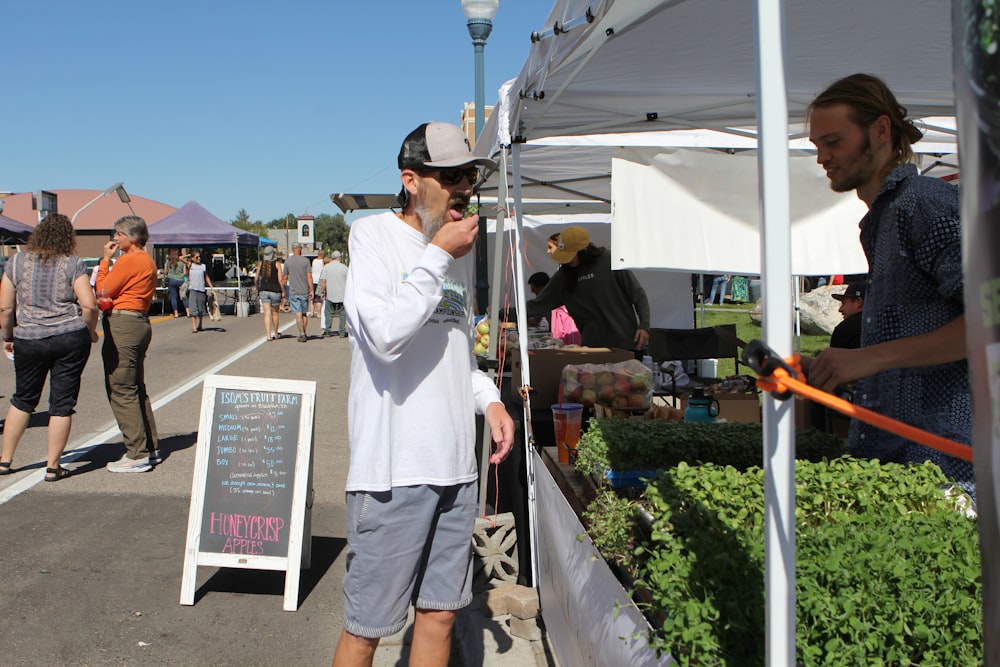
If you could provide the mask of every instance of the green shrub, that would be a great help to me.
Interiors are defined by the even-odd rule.
[[[626,568],[638,536],[638,523],[635,516],[637,504],[619,496],[608,489],[598,493],[585,510],[583,516],[594,543],[606,560]]]
[[[591,419],[578,447],[576,469],[601,481],[606,470],[655,470],[674,466],[682,462],[695,463],[714,463],[730,465],[740,470],[763,465],[762,425],[758,424],[728,423],[707,424],[677,422],[661,420]],[[846,454],[846,446],[839,437],[811,429],[803,429],[796,433],[796,458],[814,461],[836,458]]]
[[[982,663],[980,562],[976,521],[956,510],[956,501],[943,493],[948,482],[934,464],[906,466],[845,458],[832,461],[796,463],[797,663],[803,665],[977,665]],[[655,519],[648,539],[634,549],[629,563],[637,585],[649,593],[648,617],[656,620],[650,646],[686,665],[763,665],[765,631],[763,471],[755,467],[742,472],[731,466],[682,464],[660,472],[646,490],[643,501]]]

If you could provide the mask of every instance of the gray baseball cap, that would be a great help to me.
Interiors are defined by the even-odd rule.
[[[437,122],[429,122],[421,125],[411,132],[404,141],[397,158],[398,169],[431,169],[457,167],[474,164],[494,168],[496,163],[489,158],[477,157],[472,153],[470,143],[462,129],[449,123]]]

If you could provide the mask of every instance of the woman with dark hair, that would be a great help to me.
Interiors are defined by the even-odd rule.
[[[548,283],[535,298],[527,302],[527,317],[540,317],[564,304],[580,332],[583,346],[591,347],[610,347],[640,351],[646,346],[649,337],[650,311],[645,291],[631,272],[626,270],[612,271],[610,255],[605,248],[590,243],[588,232],[581,227],[571,226],[563,230],[555,240],[550,239],[550,256],[561,265]]]
[[[115,223],[114,239],[104,245],[104,255],[99,265],[97,283],[100,307],[104,310],[103,329],[105,338],[102,350],[105,374],[105,383],[111,409],[120,428],[127,451],[120,460],[110,462],[106,468],[111,472],[147,472],[158,462],[156,426],[144,379],[144,361],[151,339],[151,326],[147,315],[155,292],[157,269],[154,261],[144,249],[149,236],[145,221],[139,216],[124,216]],[[121,253],[110,272],[110,260],[120,249]]]
[[[281,267],[275,259],[275,249],[271,245],[264,248],[262,261],[258,265],[255,275],[255,283],[259,294],[267,342],[279,338],[279,308],[281,303],[285,280]]]
[[[98,317],[97,304],[83,260],[75,255],[76,238],[70,220],[62,214],[48,214],[36,227],[29,240],[26,251],[16,254],[6,264],[0,290],[0,324],[2,328],[4,353],[14,356],[16,388],[6,415],[0,459],[0,475],[10,475],[13,456],[27,426],[31,414],[37,406],[45,380],[49,377],[49,411],[47,459],[45,481],[57,481],[69,476],[70,472],[59,464],[68,439],[80,387],[82,373],[90,354],[91,344],[97,340],[96,326]]]
[[[187,268],[185,263],[180,258],[178,248],[170,248],[164,267],[164,271],[168,284],[168,293],[173,312],[173,317],[177,318],[181,317],[179,309],[183,306],[186,312],[187,307],[180,295],[180,288],[187,279]]]

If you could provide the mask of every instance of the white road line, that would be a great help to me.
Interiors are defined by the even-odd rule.
[[[255,341],[236,351],[216,364],[183,382],[152,402],[154,412],[203,382],[206,376],[217,373],[266,342],[257,337]],[[96,447],[103,445],[113,438],[120,437],[120,431],[116,422],[112,421],[106,430],[82,443],[76,444],[64,452],[61,463],[73,463]],[[45,467],[35,471],[0,491],[0,506],[25,491],[44,481]],[[279,330],[283,332],[295,325],[294,320]]]

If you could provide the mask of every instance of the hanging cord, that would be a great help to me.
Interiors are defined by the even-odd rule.
[[[497,370],[494,380],[497,387],[502,391],[503,375],[506,364],[508,348],[506,330],[502,326],[501,321],[496,334]],[[494,480],[495,495],[492,515],[481,517],[489,520],[492,528],[496,528],[496,517],[499,505],[499,464],[490,464]],[[512,260],[508,252],[505,259],[504,275],[513,275]],[[510,299],[509,293],[505,292],[501,309],[501,313],[509,313]]]
[[[743,353],[743,362],[759,375],[756,384],[761,390],[770,392],[777,400],[786,400],[795,394],[823,405],[846,415],[949,455],[967,461],[973,461],[973,451],[971,446],[953,441],[867,409],[811,386],[799,379],[801,375],[800,357],[797,353],[788,359],[783,360],[762,341],[754,340],[747,343]]]

